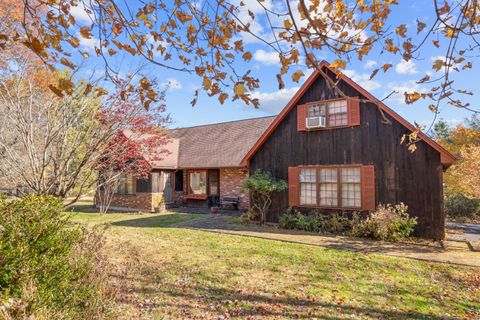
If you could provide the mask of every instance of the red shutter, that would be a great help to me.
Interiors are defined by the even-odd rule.
[[[350,126],[355,126],[360,125],[360,102],[358,97],[355,97],[351,99],[348,99],[348,122]]]
[[[307,109],[307,105],[303,104],[304,105],[297,105],[297,130],[300,131],[306,131],[306,127]]]
[[[288,200],[289,206],[298,206],[299,204],[299,168],[297,167],[289,167],[288,170]]]
[[[375,194],[375,180],[374,165],[366,165],[361,167],[361,188],[362,188],[361,192],[362,210],[368,211],[372,211],[376,209]]]

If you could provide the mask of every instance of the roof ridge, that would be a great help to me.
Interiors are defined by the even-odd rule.
[[[186,127],[181,127],[169,129],[166,129],[169,131],[185,129],[188,129],[202,127],[212,126],[225,124],[239,122],[256,120],[270,118],[274,118],[277,116],[275,115],[271,116],[267,116],[252,118],[242,119],[238,120],[234,120],[222,122],[213,123],[209,124],[198,125]]]

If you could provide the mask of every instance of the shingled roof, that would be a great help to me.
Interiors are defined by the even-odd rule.
[[[174,141],[178,141],[178,150],[172,150],[172,154],[168,157],[168,164],[163,161],[156,161],[153,165],[157,168],[163,169],[172,168],[172,156],[177,155],[177,159],[176,168],[209,168],[232,167],[240,167],[242,160],[248,152],[254,145],[271,123],[275,117],[265,117],[235,121],[206,125],[168,130],[167,136]],[[165,148],[169,149],[168,143]],[[176,143],[172,144],[177,147]]]

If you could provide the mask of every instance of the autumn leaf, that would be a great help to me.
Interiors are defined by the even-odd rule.
[[[221,104],[223,104],[228,97],[228,94],[224,93],[222,93],[220,94],[218,99]]]
[[[330,65],[331,68],[338,69],[345,69],[346,67],[346,61],[339,59],[335,59]]]
[[[57,88],[51,84],[47,86],[49,87],[49,89],[56,95],[59,97],[63,97],[64,96],[62,92]]]
[[[76,65],[74,64],[69,60],[65,58],[61,58],[60,60],[61,64],[62,64],[72,69],[75,69],[76,67]]]
[[[412,153],[416,151],[417,148],[415,143],[413,143],[408,146],[408,150]]]
[[[375,76],[379,71],[378,67],[377,69],[373,70],[369,78],[369,80],[370,80],[375,77]]]
[[[276,76],[278,84],[278,86],[279,90],[283,89],[285,86],[284,82],[282,78],[282,75],[281,74],[277,74]]]
[[[426,26],[426,24],[417,19],[417,34],[424,30]]]
[[[392,66],[392,64],[388,63],[386,65],[385,63],[382,67],[382,68],[384,72],[384,73],[388,71],[388,68],[389,70]]]
[[[244,53],[242,57],[244,61],[250,61],[252,57],[252,56],[251,52],[248,51]]]
[[[456,33],[455,29],[449,27],[445,29],[445,36],[448,38],[454,38],[456,34]]]
[[[397,26],[395,30],[398,35],[403,38],[407,38],[406,37],[407,28],[405,24],[401,24],[403,25]]]
[[[86,87],[83,94],[86,96],[87,95],[93,90],[93,85],[89,83],[86,86]]]
[[[284,28],[288,30],[292,28],[293,26],[292,22],[288,19],[287,19],[283,21]]]
[[[416,101],[422,97],[422,94],[421,94],[417,92],[409,93],[405,92],[405,101],[407,104],[411,104]]]
[[[80,42],[78,38],[77,37],[73,37],[67,40],[67,41],[72,47],[77,48],[79,46]]]
[[[92,38],[92,34],[91,33],[90,28],[86,27],[81,27],[79,32],[82,37],[86,39],[90,39]]]
[[[237,96],[241,96],[245,94],[246,90],[245,86],[240,82],[239,82],[235,84],[234,88],[234,92]]]
[[[301,77],[305,76],[305,74],[300,70],[296,71],[296,72],[292,74],[292,79],[293,81],[298,83]]]
[[[416,82],[420,84],[421,83],[423,83],[429,80],[430,80],[430,76],[429,75],[425,75],[423,78]]]
[[[433,64],[432,67],[435,71],[439,71],[444,65],[444,61],[440,59],[436,59]]]

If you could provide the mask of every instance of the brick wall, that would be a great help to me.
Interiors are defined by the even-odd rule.
[[[115,194],[110,205],[110,209],[119,209],[119,208],[135,210],[144,211],[154,211],[154,206],[153,201],[156,194],[150,193],[145,193],[137,192],[136,194],[126,195]]]
[[[236,196],[240,197],[240,201],[239,208],[243,209],[248,208],[249,204],[249,197],[248,192],[242,192],[241,187],[243,183],[248,177],[248,170],[243,168],[224,168],[220,170],[220,196]]]

